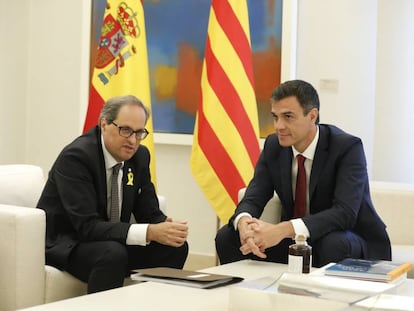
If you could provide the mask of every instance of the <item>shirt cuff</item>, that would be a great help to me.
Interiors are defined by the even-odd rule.
[[[146,246],[147,244],[146,238],[147,232],[148,224],[132,224],[129,229],[127,236],[126,243],[128,245],[135,245]]]
[[[310,236],[309,230],[308,229],[304,223],[302,219],[298,218],[290,220],[295,232],[295,236],[300,234],[304,235],[307,240]]]
[[[236,232],[238,227],[237,226],[239,221],[241,217],[246,216],[250,217],[251,219],[252,217],[249,213],[245,212],[243,212],[238,215],[236,217],[233,222],[233,225]]]

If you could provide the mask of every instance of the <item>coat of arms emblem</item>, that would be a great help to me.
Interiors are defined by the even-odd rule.
[[[116,18],[109,12],[105,17],[103,23],[100,41],[97,53],[95,68],[100,69],[108,68],[98,75],[100,79],[104,84],[108,83],[108,79],[109,77],[118,73],[120,67],[124,66],[127,59],[136,53],[136,47],[127,40],[139,38],[140,30],[136,16],[136,14],[124,1],[118,6]]]

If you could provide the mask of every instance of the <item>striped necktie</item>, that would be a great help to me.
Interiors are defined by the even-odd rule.
[[[110,222],[114,223],[120,221],[119,210],[120,212],[119,203],[119,196],[118,177],[119,171],[123,163],[119,163],[113,166],[113,171],[111,179],[111,199],[110,218]]]

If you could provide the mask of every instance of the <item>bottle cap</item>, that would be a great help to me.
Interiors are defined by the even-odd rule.
[[[302,234],[297,234],[295,237],[295,241],[298,242],[305,242],[306,240],[305,236]]]

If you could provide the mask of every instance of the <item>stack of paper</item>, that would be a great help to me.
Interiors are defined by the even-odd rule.
[[[353,303],[384,292],[391,289],[396,286],[396,283],[389,283],[365,281],[352,279],[346,279],[338,277],[333,277],[315,274],[306,275],[302,274],[284,273],[277,282],[279,292],[309,296],[349,303]]]
[[[414,311],[414,297],[400,296],[396,295],[380,294],[380,295],[368,298],[368,299],[359,302],[354,305],[361,308],[364,308],[361,310],[383,310]]]

